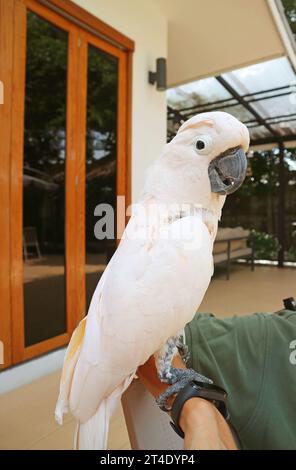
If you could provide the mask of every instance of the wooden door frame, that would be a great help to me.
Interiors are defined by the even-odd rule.
[[[4,98],[4,102],[0,104],[0,151],[1,171],[0,186],[1,194],[0,217],[0,257],[1,261],[0,278],[0,295],[1,301],[0,324],[0,340],[3,344],[4,364],[0,368],[11,366],[11,321],[10,282],[10,227],[9,223],[10,211],[10,155],[11,115],[12,111],[11,106],[12,83],[11,76],[13,68],[12,60],[13,56],[13,37],[14,13],[14,3],[0,0],[0,79],[3,85]]]
[[[80,36],[99,44],[100,48],[119,57],[119,91],[118,120],[121,124],[118,128],[118,160],[121,169],[117,177],[118,194],[125,195],[127,204],[130,204],[131,114],[131,63],[134,46],[133,42],[68,0],[53,0],[49,2],[36,0],[12,0],[14,8],[13,46],[12,61],[12,85],[13,91],[9,110],[11,135],[10,142],[10,175],[9,211],[10,215],[10,241],[6,240],[6,247],[10,244],[9,276],[11,285],[6,287],[4,281],[0,276],[1,288],[10,294],[6,300],[7,311],[5,343],[12,346],[12,352],[5,365],[15,364],[64,345],[68,342],[72,331],[85,312],[83,303],[84,281],[85,276],[84,267],[85,253],[84,234],[85,212],[83,195],[85,191],[84,185],[85,181],[85,140],[82,135],[86,132],[76,133],[75,129],[78,124],[82,129],[86,121],[86,111],[80,103],[86,102],[86,79],[82,79],[82,74],[76,73],[81,65],[86,64],[86,44],[83,40],[78,54],[77,45],[80,40]],[[24,346],[24,309],[22,235],[23,189],[22,179],[23,175],[24,113],[26,50],[26,20],[27,8],[69,33],[67,93],[67,111],[66,188],[66,197],[65,202],[67,222],[65,232],[67,332],[28,347]],[[89,28],[98,33],[97,38],[87,30],[83,31],[81,24],[75,24],[77,17]],[[74,22],[58,14],[63,11],[72,16]],[[73,99],[78,93],[80,98]],[[78,225],[78,230],[72,230]],[[4,214],[3,208],[0,217]]]

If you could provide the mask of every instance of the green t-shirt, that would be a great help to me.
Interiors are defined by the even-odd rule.
[[[232,422],[237,430],[244,449],[296,449],[296,312],[284,310],[276,314],[257,313],[252,315],[225,319],[219,319],[210,314],[196,314],[195,318],[185,327],[185,335],[190,354],[188,366],[211,378],[215,384],[220,385],[228,391],[228,406]]]

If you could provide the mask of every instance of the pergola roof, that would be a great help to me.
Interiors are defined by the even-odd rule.
[[[168,118],[171,124],[169,128],[169,139],[174,134],[180,124],[194,115],[203,112],[220,110],[228,112],[238,118],[249,127],[252,146],[273,143],[283,143],[296,140],[296,75],[287,58],[282,57],[235,70],[231,72],[224,73],[218,76],[204,79],[167,90],[168,106]]]

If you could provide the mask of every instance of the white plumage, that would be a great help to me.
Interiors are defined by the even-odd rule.
[[[213,271],[212,247],[225,196],[212,192],[208,171],[210,162],[225,151],[238,147],[246,150],[249,142],[248,133],[244,125],[226,113],[207,113],[192,118],[183,125],[176,136],[149,170],[139,205],[135,210],[128,224],[123,239],[101,278],[94,293],[87,317],[80,324],[73,334],[65,359],[59,397],[56,409],[56,419],[62,423],[62,414],[70,409],[78,421],[76,447],[80,449],[106,449],[109,419],[123,392],[127,388],[135,374],[138,366],[144,363],[153,354],[161,350],[168,339],[175,336],[190,321],[201,302],[209,284]],[[197,152],[196,143],[197,136],[207,144],[208,152]],[[181,211],[180,204],[186,205]]]

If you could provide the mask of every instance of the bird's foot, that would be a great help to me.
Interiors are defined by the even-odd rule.
[[[176,345],[179,353],[182,359],[185,364],[187,363],[190,357],[188,346],[183,342],[182,337],[179,337]]]
[[[160,409],[167,412],[171,410],[171,408],[167,406],[167,402],[170,397],[178,393],[182,389],[189,383],[194,380],[201,382],[213,384],[212,380],[200,374],[192,369],[180,369],[171,367],[169,373],[166,374],[166,377],[159,377],[164,382],[171,384],[172,385],[168,388],[161,394],[157,397],[156,402]]]

